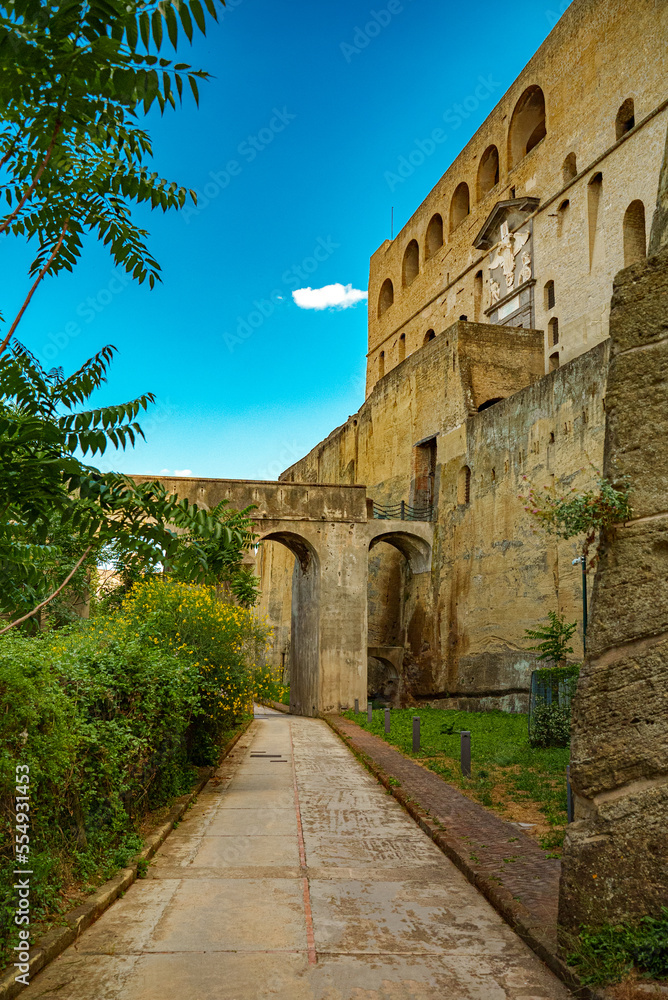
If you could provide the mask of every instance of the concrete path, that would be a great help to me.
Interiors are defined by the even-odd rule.
[[[255,722],[205,789],[186,821],[167,839],[145,879],[138,882],[20,996],[26,1000],[328,1000],[564,1000],[571,995],[520,940],[322,721],[289,717],[260,709]]]

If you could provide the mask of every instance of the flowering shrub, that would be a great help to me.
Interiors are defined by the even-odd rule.
[[[167,582],[154,578],[139,584],[128,594],[120,611],[35,637],[9,633],[0,639],[0,958],[10,939],[15,905],[12,888],[15,767],[18,763],[30,765],[30,857],[32,870],[31,895],[34,919],[52,917],[64,907],[63,892],[68,885],[107,878],[140,848],[139,827],[146,814],[191,788],[196,775],[194,765],[217,763],[223,743],[251,707],[257,677],[263,674],[264,651],[269,632],[249,611],[218,601],[215,588]]]
[[[148,643],[174,655],[196,673],[199,698],[189,735],[190,756],[196,764],[216,764],[220,744],[220,734],[245,713],[252,711],[255,675],[264,667],[264,652],[271,632],[251,611],[219,601],[215,587],[200,586],[152,578],[135,586],[123,602],[120,615],[124,626],[132,630],[145,629]]]

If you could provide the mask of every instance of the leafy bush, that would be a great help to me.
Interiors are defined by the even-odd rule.
[[[540,701],[532,711],[529,735],[529,746],[536,748],[559,747],[567,747],[570,742],[570,721],[571,717],[570,708],[563,707],[557,703],[550,704]]]
[[[577,969],[584,985],[595,985],[618,982],[631,972],[634,967],[648,978],[657,979],[668,979],[668,909],[663,908],[660,918],[648,916],[633,925],[625,925],[593,930],[584,927],[580,932],[577,951],[568,956],[568,962]]]
[[[254,673],[263,654],[268,632],[248,611],[217,601],[215,589],[151,579],[133,588],[120,611],[32,638],[10,632],[0,640],[0,951],[12,944],[14,901],[12,888],[15,767],[18,763],[30,765],[30,844],[32,917],[36,921],[60,911],[66,886],[108,877],[140,849],[139,824],[148,812],[190,789],[196,774],[194,765],[217,763],[223,742],[251,705]]]

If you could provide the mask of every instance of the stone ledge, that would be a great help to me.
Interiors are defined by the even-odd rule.
[[[83,903],[65,915],[66,926],[52,928],[30,948],[28,966],[30,983],[43,968],[60,955],[123,893],[136,881],[139,862],[153,857],[190,804],[196,800],[216,769],[208,768],[210,773],[202,778],[192,792],[177,799],[164,821],[144,839],[144,849],[136,855],[136,861],[105,883]],[[14,966],[10,966],[0,974],[0,1000],[12,1000],[27,988],[22,984],[16,982]],[[251,725],[251,718],[226,745],[221,756],[221,761],[227,757],[238,741]]]
[[[582,984],[572,968],[568,966],[558,954],[554,942],[546,930],[520,901],[514,898],[510,891],[478,870],[464,854],[458,841],[446,833],[427,813],[424,807],[400,787],[392,784],[390,780],[393,776],[384,770],[363,750],[357,747],[354,740],[339,727],[337,716],[327,715],[324,719],[334,731],[355,754],[370,772],[395,798],[406,810],[418,825],[481,893],[517,934],[551,970],[556,976],[562,980],[579,1000],[606,1000],[603,996]],[[389,747],[399,753],[395,747]]]

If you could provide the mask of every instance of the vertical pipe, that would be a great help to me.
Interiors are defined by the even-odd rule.
[[[583,651],[586,655],[586,637],[588,621],[588,614],[587,575],[586,557],[584,554],[581,561],[582,575],[582,593],[583,615]]]
[[[461,771],[463,776],[471,778],[471,735],[470,731],[461,731],[460,736],[460,751]]]
[[[385,708],[384,716],[385,730],[384,728],[385,734],[389,734],[390,732],[391,721],[390,720],[390,708]]]
[[[401,502],[401,521],[405,520],[405,502],[403,499]]]
[[[421,747],[420,730],[420,716],[413,716],[413,722],[412,745],[413,752],[419,752]]]

